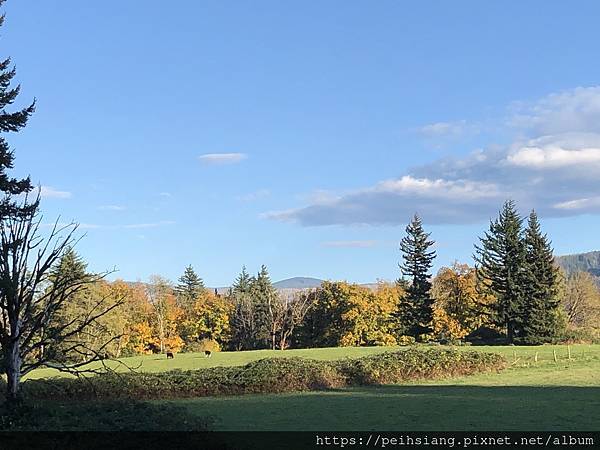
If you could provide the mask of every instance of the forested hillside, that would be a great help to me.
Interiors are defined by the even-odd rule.
[[[556,258],[558,263],[568,275],[578,271],[584,271],[600,278],[600,251],[594,251],[585,253],[560,256]]]

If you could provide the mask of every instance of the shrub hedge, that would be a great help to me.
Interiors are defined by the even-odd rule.
[[[255,361],[243,366],[210,368],[187,371],[176,370],[159,373],[130,372],[124,373],[110,373],[87,378],[58,378],[31,380],[24,382],[24,392],[28,398],[38,399],[162,399],[184,397],[231,395],[254,393],[275,393],[330,389],[352,386],[378,384],[390,384],[423,379],[433,379],[500,370],[505,366],[505,359],[498,354],[444,349],[409,349],[359,358],[334,361],[321,361],[296,357],[286,358],[268,358]]]

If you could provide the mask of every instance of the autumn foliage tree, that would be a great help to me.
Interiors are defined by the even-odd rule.
[[[300,332],[300,345],[312,347],[377,345],[391,345],[396,344],[395,331],[395,322],[393,314],[396,309],[397,299],[401,294],[398,287],[381,284],[375,292],[365,287],[344,282],[331,282],[327,281],[309,294],[313,297],[312,305],[306,316]]]
[[[153,330],[153,335],[155,338],[155,344],[161,353],[168,351],[179,351],[183,346],[183,341],[177,332],[177,324],[182,315],[182,310],[177,304],[174,291],[169,281],[158,275],[153,275],[145,288],[148,301],[151,306],[150,325]]]
[[[206,340],[214,342],[220,348],[226,347],[230,339],[230,319],[233,308],[232,304],[228,298],[215,294],[209,291],[206,291],[196,300],[191,321],[194,325],[194,332],[197,341]]]
[[[434,333],[437,338],[446,340],[461,339],[481,326],[489,325],[489,320],[485,313],[485,309],[494,301],[493,297],[481,291],[478,287],[478,280],[476,270],[468,265],[456,262],[450,267],[442,267],[433,281],[432,294],[435,300],[434,309]]]

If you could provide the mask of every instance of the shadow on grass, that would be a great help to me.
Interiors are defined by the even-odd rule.
[[[209,430],[214,419],[191,414],[186,409],[176,405],[157,405],[150,403],[130,400],[122,401],[85,401],[55,402],[48,400],[44,401],[27,401],[16,407],[10,407],[4,403],[0,403],[0,431],[97,431],[101,432],[114,431],[205,431]]]
[[[217,428],[225,430],[380,430],[384,431],[405,430],[471,431],[476,430],[540,430],[580,430],[593,431],[600,430],[600,387],[555,386],[551,387],[515,386],[494,387],[447,385],[408,386],[404,385],[385,385],[353,388],[316,392],[261,396],[256,395],[248,396],[182,400],[175,403],[186,405],[195,414],[205,414],[210,410],[217,418]]]

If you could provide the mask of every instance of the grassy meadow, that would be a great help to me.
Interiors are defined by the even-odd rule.
[[[527,347],[508,346],[498,347],[458,347],[464,349],[501,353],[509,363],[509,367],[498,373],[488,373],[449,379],[413,382],[400,385],[366,386],[312,392],[210,397],[152,401],[153,406],[175,406],[184,408],[191,418],[209,418],[213,429],[222,430],[448,430],[599,430],[600,419],[600,345]],[[157,355],[122,359],[124,366],[116,365],[116,370],[127,370],[125,366],[146,372],[158,372],[176,369],[190,370],[209,367],[241,365],[267,357],[288,357],[295,356],[324,360],[360,357],[399,349],[382,347],[363,347],[359,348],[333,348],[278,351],[223,352],[206,359],[203,354],[177,354],[173,360]],[[31,379],[56,376],[56,372],[44,368],[31,374]]]

